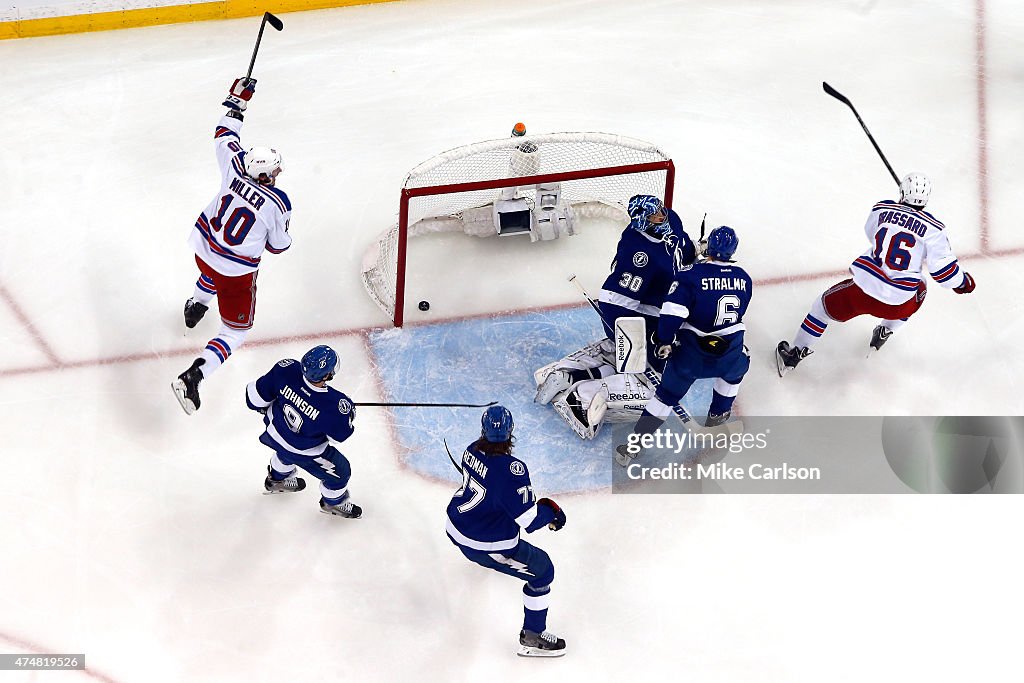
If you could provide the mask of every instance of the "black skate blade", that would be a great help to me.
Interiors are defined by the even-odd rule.
[[[185,385],[183,381],[178,379],[171,383],[171,387],[174,393],[176,398],[184,411],[188,415],[193,415],[196,411],[196,406],[185,395]]]

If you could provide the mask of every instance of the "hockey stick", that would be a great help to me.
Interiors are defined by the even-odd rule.
[[[823,81],[822,85],[825,92],[848,106],[854,114],[873,146],[898,186],[900,185],[900,180],[859,114],[850,100],[836,90],[826,82]]]
[[[264,31],[265,26],[268,22],[277,31],[283,31],[283,22],[278,18],[269,12],[265,12],[263,18],[246,77],[247,81],[251,76]]]
[[[454,458],[447,444],[445,439],[443,439],[444,446],[447,453],[449,459],[460,475],[463,475],[464,473],[461,467],[457,463]]]
[[[425,403],[403,402],[390,403],[388,402],[355,402],[354,406],[387,407],[457,407],[474,408],[489,407],[497,404],[497,401],[493,401],[485,404],[451,403]]]
[[[596,301],[591,298],[589,294],[580,282],[576,279],[576,275],[573,274],[567,279],[577,287],[584,297],[592,307],[605,325],[614,330],[614,326],[609,323],[602,313]],[[681,405],[677,404],[672,407],[673,411],[685,425],[690,425],[692,418]],[[647,367],[643,373],[656,390],[661,384],[661,381],[653,370]]]

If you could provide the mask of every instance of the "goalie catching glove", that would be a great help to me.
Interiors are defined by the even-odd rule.
[[[225,106],[240,113],[245,111],[248,102],[251,98],[255,91],[256,83],[256,79],[242,77],[235,79],[223,104]]]

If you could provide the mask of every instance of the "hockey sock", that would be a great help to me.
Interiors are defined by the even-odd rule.
[[[201,368],[204,379],[208,378],[226,361],[229,356],[243,344],[249,330],[238,330],[222,325],[221,329],[216,337],[210,340],[199,357],[206,359],[206,363]]]
[[[282,481],[295,473],[297,468],[293,465],[289,465],[283,462],[276,453],[271,456],[270,464],[271,468],[270,476],[273,481]]]
[[[730,411],[739,389],[739,382],[734,384],[728,382],[721,378],[717,378],[714,385],[713,396],[709,409],[709,414],[720,415]]]
[[[542,633],[546,628],[546,618],[550,601],[550,586],[535,588],[526,583],[523,588],[524,612],[524,630],[536,633]]]
[[[212,300],[216,295],[217,291],[216,286],[211,278],[203,274],[196,282],[192,299],[197,302],[206,306],[209,306]]]
[[[637,434],[650,434],[655,432],[664,422],[666,418],[652,415],[646,407],[638,421],[634,427],[633,432]],[[652,403],[658,399],[651,399]]]
[[[350,496],[346,488],[335,490],[331,489],[321,482],[320,490],[323,501],[328,505],[338,505],[345,501]]]
[[[802,323],[794,340],[793,346],[811,348],[816,342],[825,332],[828,326],[828,323],[833,321],[826,313],[820,296],[813,303],[810,311]]]
[[[897,320],[883,320],[879,323],[884,326],[890,330],[890,331],[894,332],[901,328],[908,320],[908,318],[905,318]]]

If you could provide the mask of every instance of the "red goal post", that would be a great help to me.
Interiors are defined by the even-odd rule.
[[[455,148],[417,166],[407,176],[401,192],[397,224],[380,235],[363,257],[362,280],[370,296],[392,319],[396,328],[403,325],[407,278],[408,241],[411,236],[454,229],[464,210],[487,205],[497,199],[502,188],[521,188],[559,182],[564,197],[573,207],[597,204],[619,209],[625,218],[625,204],[633,194],[654,194],[662,197],[667,207],[672,205],[675,169],[672,159],[654,145],[626,137],[599,133],[558,133],[502,139]],[[527,174],[522,166],[517,167],[516,151],[524,147],[531,152],[529,171],[542,171]]]

